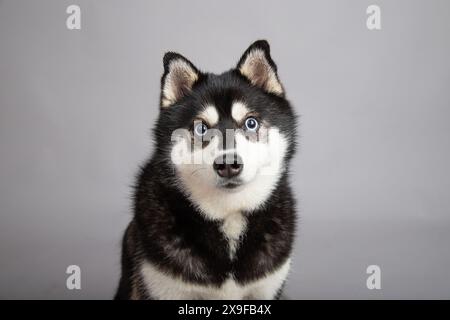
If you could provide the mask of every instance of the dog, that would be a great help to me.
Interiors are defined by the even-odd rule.
[[[235,68],[218,75],[201,71],[179,53],[169,52],[163,57],[164,71],[161,79],[160,112],[153,132],[155,146],[152,156],[139,172],[134,193],[134,217],[126,229],[122,244],[121,277],[115,299],[275,299],[279,298],[289,272],[296,225],[295,201],[289,183],[289,165],[296,150],[296,116],[285,94],[267,41],[260,40],[253,43],[243,54]]]

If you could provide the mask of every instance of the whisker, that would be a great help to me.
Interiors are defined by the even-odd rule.
[[[205,170],[208,168],[202,167],[200,168],[199,168],[195,170],[191,173],[191,176],[200,171],[201,170]]]

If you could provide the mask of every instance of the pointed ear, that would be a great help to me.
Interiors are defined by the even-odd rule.
[[[199,78],[200,73],[194,65],[180,54],[172,52],[169,52],[164,55],[163,61],[164,65],[164,73],[161,80],[161,86],[160,107],[168,107],[176,102],[188,93]]]
[[[265,40],[258,40],[251,45],[244,53],[237,65],[237,70],[254,85],[259,87],[266,91],[280,96],[284,96],[284,90],[277,74],[277,68],[270,55],[270,48],[269,43]]]

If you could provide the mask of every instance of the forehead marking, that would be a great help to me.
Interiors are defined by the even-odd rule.
[[[217,124],[219,120],[219,115],[215,107],[210,105],[209,105],[200,113],[200,117],[204,119],[209,125],[213,126]]]
[[[243,102],[234,102],[232,106],[231,114],[234,120],[238,123],[240,123],[245,117],[249,112],[249,111]]]

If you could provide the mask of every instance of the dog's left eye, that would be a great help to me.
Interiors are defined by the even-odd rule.
[[[258,128],[259,124],[257,120],[253,117],[250,117],[245,120],[245,128],[249,131],[256,131]]]
[[[204,136],[206,133],[208,129],[208,127],[203,123],[199,123],[195,126],[194,131],[194,133],[198,136]]]

